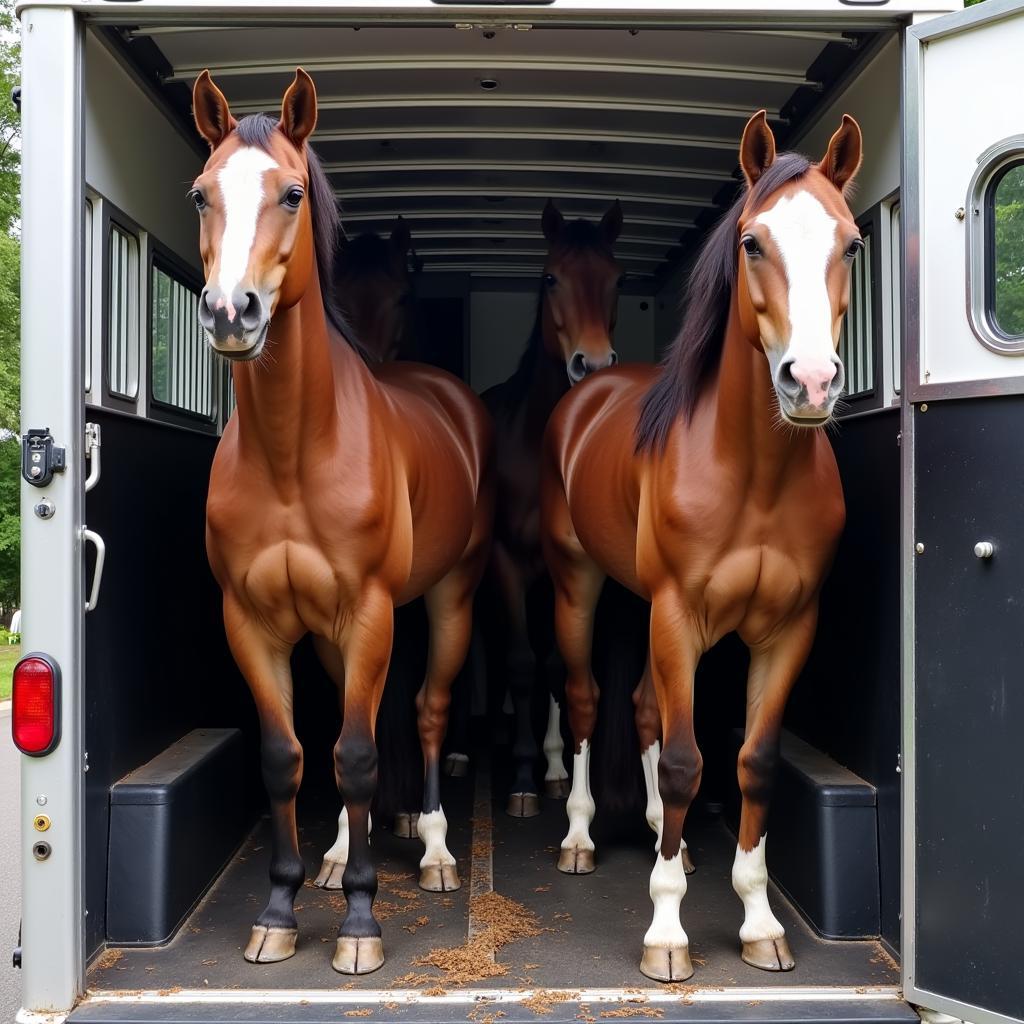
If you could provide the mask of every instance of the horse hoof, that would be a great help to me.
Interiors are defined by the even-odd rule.
[[[563,779],[557,779],[545,780],[545,794],[548,798],[557,799],[567,799],[570,789],[570,784],[568,778]]]
[[[251,963],[271,963],[283,961],[293,956],[296,950],[298,928],[269,927],[260,925],[253,925],[249,942],[244,952],[244,959]]]
[[[347,864],[324,859],[319,873],[313,883],[316,887],[329,890],[342,890],[342,878]]]
[[[508,801],[507,810],[508,815],[521,818],[527,818],[539,815],[540,807],[537,794],[521,792],[510,794]]]
[[[407,839],[414,839],[419,838],[417,829],[417,825],[419,818],[419,812],[400,812],[395,815],[393,831],[396,836]]]
[[[640,967],[641,972],[647,977],[660,982],[683,982],[690,978],[694,972],[687,946],[670,947],[645,945]]]
[[[790,971],[795,967],[795,962],[785,936],[773,939],[763,939],[748,942],[744,941],[742,947],[742,959],[745,963],[765,971],[781,972]]]
[[[684,874],[689,875],[695,873],[696,867],[687,847],[682,850],[682,862],[684,869]]]
[[[421,868],[419,883],[421,889],[431,892],[453,892],[461,888],[461,883],[455,864],[433,864]]]
[[[570,874],[587,874],[595,871],[595,863],[594,850],[575,848],[561,848],[557,866],[559,871]]]
[[[468,766],[469,760],[468,755],[456,753],[453,753],[446,756],[443,765],[443,771],[445,775],[454,778],[460,778],[465,777],[468,773]]]
[[[333,970],[343,974],[358,975],[371,973],[379,969],[384,963],[383,943],[381,937],[346,937],[342,936],[337,939],[336,951],[332,961]]]

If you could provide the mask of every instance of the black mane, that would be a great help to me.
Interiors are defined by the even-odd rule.
[[[314,150],[307,144],[305,148],[308,168],[310,207],[319,280],[326,319],[364,360],[372,359],[340,311],[336,303],[333,279],[333,271],[340,233],[340,215],[332,187]],[[245,145],[258,147],[269,152],[271,139],[278,122],[264,113],[255,113],[242,117],[235,130]]]
[[[393,274],[392,248],[388,240],[373,232],[364,232],[336,248],[334,267],[335,277],[344,276],[356,277],[378,273]]]
[[[738,271],[738,221],[749,198],[756,205],[783,186],[804,176],[811,165],[807,158],[795,153],[782,153],[749,190],[745,188],[708,237],[694,265],[684,292],[682,324],[679,333],[661,362],[657,378],[644,397],[636,429],[635,451],[664,450],[671,427],[681,414],[689,422],[705,383],[719,365],[733,287]]]

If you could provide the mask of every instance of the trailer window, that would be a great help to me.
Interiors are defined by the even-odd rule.
[[[872,284],[873,234],[862,230],[864,247],[855,260],[851,269],[851,287],[849,307],[843,323],[839,346],[839,355],[843,362],[846,374],[846,396],[852,398],[872,393],[874,385],[874,296]]]
[[[140,279],[139,274],[140,246],[138,236],[111,222],[108,243],[109,274],[108,295],[109,309],[107,325],[107,370],[110,393],[132,401],[138,397],[139,373]]]
[[[83,344],[84,390],[88,395],[92,390],[92,370],[94,347],[93,314],[93,245],[94,213],[92,201],[87,198],[84,205],[83,228]]]
[[[987,276],[988,304],[992,325],[1007,340],[1024,342],[1024,161],[1019,160],[1000,169],[993,177],[987,191],[988,237],[988,271]]]
[[[150,341],[152,398],[156,403],[209,420],[213,419],[216,409],[216,386],[213,358],[202,332],[197,317],[198,289],[173,268],[154,255],[150,285]]]

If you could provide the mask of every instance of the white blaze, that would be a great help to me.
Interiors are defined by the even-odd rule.
[[[279,166],[268,153],[257,147],[245,147],[232,154],[217,174],[225,213],[225,225],[221,242],[218,284],[227,307],[229,319],[233,321],[235,313],[231,300],[234,290],[245,276],[255,236],[260,207],[264,196],[263,181],[264,173]]]
[[[826,211],[820,201],[807,191],[800,191],[791,196],[784,196],[755,219],[769,229],[781,255],[788,282],[788,309],[791,331],[786,355],[794,358],[798,364],[809,363],[816,367],[830,365],[834,351],[832,335],[832,313],[826,278],[829,259],[834,247],[837,223]]]
[[[732,871],[732,883],[734,889],[743,902],[745,917],[739,933],[741,941],[750,942],[762,939],[775,939],[784,936],[784,929],[772,913],[769,905],[767,891],[768,876],[765,857],[766,836],[762,836],[751,851],[743,851],[738,844]]]

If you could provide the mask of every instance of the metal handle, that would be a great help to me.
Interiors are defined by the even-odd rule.
[[[978,559],[988,559],[992,557],[994,553],[994,544],[989,541],[978,541],[974,547],[974,553]]]
[[[96,550],[96,560],[93,579],[88,598],[85,604],[85,613],[93,611],[97,606],[105,559],[105,544],[101,536],[87,528],[83,528],[82,533],[83,540],[92,543]]]
[[[85,457],[89,460],[90,466],[89,474],[84,484],[84,489],[86,493],[92,490],[99,480],[101,471],[100,451],[101,443],[100,425],[93,423],[86,423],[85,430]]]

